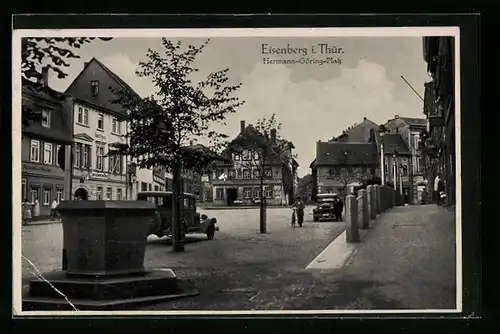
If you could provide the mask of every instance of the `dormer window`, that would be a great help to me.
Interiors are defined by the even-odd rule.
[[[43,127],[50,128],[51,121],[50,117],[51,115],[49,111],[45,110],[43,110],[42,113],[42,117],[41,124]]]
[[[96,80],[92,81],[91,82],[91,96],[94,97],[98,96],[99,92],[99,81],[94,81]]]

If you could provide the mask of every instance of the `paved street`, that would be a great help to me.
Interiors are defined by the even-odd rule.
[[[175,309],[240,310],[301,309],[356,309],[453,308],[455,299],[454,224],[453,214],[437,206],[397,207],[386,214],[373,226],[345,267],[339,270],[305,270],[306,266],[344,230],[344,224],[335,222],[313,223],[310,215],[306,215],[306,222],[303,228],[291,228],[289,224],[290,208],[268,209],[268,234],[258,234],[258,210],[247,210],[205,211],[207,215],[217,217],[220,229],[213,241],[207,241],[205,235],[195,235],[190,237],[184,253],[172,253],[169,239],[150,237],[145,262],[146,267],[171,267],[179,277],[194,280],[201,296],[171,302],[144,306],[143,309],[164,310]],[[26,227],[23,236],[23,253],[43,271],[60,269],[61,224]],[[23,279],[30,276],[26,261],[23,266]]]

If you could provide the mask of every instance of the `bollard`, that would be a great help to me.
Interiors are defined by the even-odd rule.
[[[371,205],[373,198],[372,194],[373,192],[373,185],[368,185],[366,189],[367,193],[367,197],[368,213],[369,220],[371,220],[372,215],[371,211],[372,209],[372,205]]]
[[[382,212],[381,207],[381,187],[378,185],[375,186],[376,192],[375,190],[376,202],[376,213],[379,214]]]
[[[360,238],[358,226],[358,215],[357,200],[354,195],[347,195],[346,198],[346,222],[347,226],[346,231],[346,241],[350,243],[351,242],[359,242]]]
[[[368,199],[369,206],[370,220],[372,220],[376,219],[376,205],[375,190],[376,190],[374,186],[371,186],[367,187],[368,192],[368,196],[369,200]]]
[[[362,219],[359,223],[360,225],[359,229],[368,229],[369,227],[370,219],[368,207],[368,195],[366,190],[362,189],[359,193],[360,193],[362,208],[361,207],[362,213]]]
[[[392,208],[396,206],[396,191],[393,189],[391,189],[391,193],[392,197],[391,195],[392,200],[391,207]]]

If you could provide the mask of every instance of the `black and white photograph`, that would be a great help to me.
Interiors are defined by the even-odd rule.
[[[459,48],[459,27],[335,28],[185,29],[13,30],[13,134],[13,312],[17,315],[219,315],[232,314],[459,313],[462,309],[461,204]]]

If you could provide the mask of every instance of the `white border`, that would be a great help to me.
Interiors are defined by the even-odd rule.
[[[37,30],[23,29],[13,31],[12,50],[12,98],[13,102],[12,115],[12,142],[13,162],[12,169],[13,187],[13,202],[12,206],[13,218],[13,285],[13,314],[23,316],[77,316],[156,315],[187,315],[191,316],[220,315],[338,315],[352,314],[356,315],[437,313],[437,314],[462,312],[462,261],[461,190],[461,133],[460,122],[461,118],[460,91],[460,54],[459,27],[410,27],[382,28],[374,27],[372,28],[276,28],[196,29],[89,29]],[[456,200],[456,268],[457,272],[456,281],[456,309],[392,310],[349,310],[245,311],[94,311],[21,311],[22,269],[21,251],[22,243],[21,238],[22,228],[19,223],[21,215],[21,209],[18,203],[22,201],[20,192],[21,170],[21,37],[73,37],[78,36],[101,37],[157,37],[177,38],[198,37],[327,37],[394,37],[453,36],[455,40],[455,114]]]

